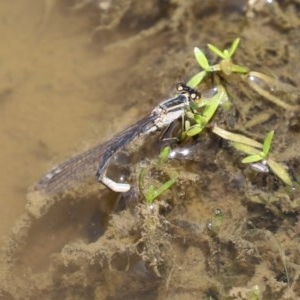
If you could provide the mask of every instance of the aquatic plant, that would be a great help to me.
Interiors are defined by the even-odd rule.
[[[198,135],[214,121],[214,115],[220,106],[223,110],[228,110],[230,106],[230,101],[234,101],[234,99],[230,99],[225,86],[220,79],[224,76],[228,77],[230,75],[235,74],[239,76],[244,80],[248,81],[250,87],[266,99],[279,106],[291,111],[295,107],[285,102],[261,87],[261,81],[266,85],[276,87],[277,83],[274,79],[267,75],[260,72],[252,71],[248,68],[237,64],[233,62],[233,57],[239,45],[240,39],[236,38],[229,48],[222,51],[214,45],[208,44],[208,49],[222,59],[217,64],[211,65],[203,51],[196,47],[194,49],[194,54],[197,62],[203,70],[196,74],[186,84],[192,88],[200,88],[205,78],[209,75],[214,76],[213,96],[197,100],[191,104],[190,108],[186,113],[186,120],[184,124],[184,129],[182,133],[181,140]],[[268,173],[269,169],[281,179],[286,185],[290,186],[294,185],[290,177],[286,168],[282,163],[278,163],[269,152],[270,150],[274,134],[274,129],[267,134],[263,144],[251,138],[225,130],[214,124],[211,131],[226,140],[229,140],[234,148],[248,155],[241,163],[249,164],[258,171]]]
[[[243,159],[242,158],[242,163],[247,164],[251,164],[252,168],[260,172],[269,172],[269,167],[286,185],[290,186],[294,185],[285,167],[281,164],[275,161],[269,153],[274,135],[274,130],[270,131],[266,136],[264,141],[262,145],[256,141],[245,136],[232,133],[220,128],[221,127],[214,126],[212,132],[227,140],[231,141],[231,144],[235,149],[249,155]]]
[[[156,188],[153,184],[147,185],[145,182],[145,178],[147,170],[147,168],[142,168],[139,174],[139,187],[146,201],[146,203],[150,204],[173,186],[176,182],[178,178],[178,175],[171,171],[168,171],[167,168],[164,168],[165,163],[166,163],[168,158],[171,151],[171,147],[167,146],[161,149],[158,160],[157,161],[153,161],[152,164],[156,169],[160,169],[163,173],[168,173],[167,175],[171,178],[161,185],[157,187],[156,185]]]
[[[267,173],[271,171],[286,185],[290,187],[295,184],[292,180],[285,165],[281,162],[277,162],[273,154],[270,152],[274,136],[274,130],[269,131],[262,143],[250,137],[224,129],[217,125],[216,116],[218,109],[228,111],[235,99],[228,95],[224,78],[230,82],[232,75],[238,76],[243,81],[247,83],[249,87],[265,99],[287,110],[293,110],[295,107],[283,101],[269,91],[285,85],[263,73],[251,70],[247,67],[235,63],[233,59],[241,40],[237,38],[232,43],[228,49],[221,50],[213,44],[208,44],[208,49],[220,59],[217,63],[211,64],[202,50],[196,47],[194,49],[195,58],[202,70],[195,74],[187,83],[187,87],[192,90],[197,88],[201,90],[207,78],[211,87],[210,96],[206,96],[196,97],[195,100],[190,102],[190,106],[186,109],[183,121],[182,130],[177,138],[182,143],[191,138],[200,135],[203,131],[208,130],[223,139],[229,141],[231,146],[240,152],[247,155],[241,162],[250,165],[252,169],[258,172]],[[150,204],[175,184],[178,176],[173,176],[169,174],[170,179],[158,187],[145,184],[145,176],[146,172],[144,168],[140,173],[139,184],[140,189],[147,203]],[[155,167],[161,170],[166,162],[171,151],[169,147],[162,148],[159,158],[159,163]]]

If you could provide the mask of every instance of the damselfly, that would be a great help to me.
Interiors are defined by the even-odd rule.
[[[200,97],[196,91],[181,83],[177,84],[178,95],[162,102],[158,106],[153,109],[151,113],[128,128],[115,135],[109,140],[73,157],[50,170],[45,176],[40,179],[34,187],[34,191],[39,191],[48,194],[56,194],[62,192],[72,186],[89,177],[96,173],[97,180],[115,192],[125,192],[130,189],[130,185],[126,183],[118,183],[106,176],[106,170],[110,160],[116,152],[138,137],[146,135],[152,132],[155,132],[169,125],[176,120],[184,115],[185,110],[190,104],[190,102]]]

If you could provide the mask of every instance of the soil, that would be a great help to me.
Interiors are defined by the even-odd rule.
[[[1,212],[0,299],[252,299],[300,299],[300,254],[299,249],[300,209],[299,184],[300,179],[299,142],[300,134],[298,73],[299,55],[299,0],[257,1],[101,0],[22,0],[17,4],[12,1],[1,1],[0,6],[2,46],[0,50],[1,74],[0,92],[1,178]],[[151,111],[158,103],[174,95],[176,83],[186,81],[200,70],[192,54],[195,46],[203,49],[213,63],[217,60],[206,48],[208,42],[224,50],[237,36],[241,42],[234,59],[239,64],[274,77],[278,82],[275,86],[262,88],[289,105],[287,109],[271,102],[235,74],[222,78],[222,84],[226,89],[232,104],[228,111],[218,111],[213,122],[232,131],[241,133],[261,141],[270,130],[276,130],[272,149],[274,157],[286,166],[294,183],[292,187],[285,186],[272,172],[260,173],[241,163],[242,155],[227,142],[212,134],[210,127],[200,136],[180,145],[173,144],[174,159],[162,160],[159,156],[160,151],[167,142],[157,134],[141,138],[115,156],[109,167],[110,174],[131,183],[132,189],[126,193],[114,193],[95,181],[94,171],[77,186],[61,193],[36,196],[30,187],[50,168],[77,153],[107,140]],[[175,177],[176,183],[152,203],[144,201],[151,186],[158,187]],[[208,93],[206,86],[201,93]]]

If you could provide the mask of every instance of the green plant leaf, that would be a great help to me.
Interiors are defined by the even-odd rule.
[[[172,187],[176,182],[178,178],[178,176],[176,176],[172,178],[159,187],[156,191],[157,197],[159,196],[166,191]]]
[[[198,134],[202,131],[204,127],[203,126],[199,124],[196,124],[192,126],[186,131],[186,135],[190,137],[194,136]]]
[[[276,174],[283,182],[289,186],[293,186],[293,182],[288,173],[286,169],[282,164],[278,163],[275,161],[271,159],[268,159],[267,162],[268,165],[274,174]]]
[[[232,64],[231,68],[231,72],[236,73],[243,74],[247,74],[249,71],[250,70],[246,67],[235,64]]]
[[[212,130],[214,133],[218,135],[224,139],[242,144],[243,144],[257,148],[262,148],[263,145],[260,143],[252,139],[242,135],[233,133],[225,130],[215,125]]]
[[[274,134],[274,130],[273,130],[269,132],[266,137],[263,144],[263,151],[266,157],[268,155],[271,145]]]
[[[207,74],[206,71],[202,71],[200,72],[195,75],[190,79],[189,80],[187,83],[188,86],[192,88],[196,88],[202,81]]]
[[[222,94],[218,93],[217,94],[213,96],[211,100],[204,108],[203,112],[203,116],[205,119],[205,123],[207,124],[212,118],[218,108],[221,101]]]
[[[194,117],[194,121],[199,124],[201,125],[205,125],[206,123],[206,119],[203,115],[199,114],[195,114]]]
[[[147,203],[150,204],[154,201],[157,196],[156,190],[155,189],[153,185],[150,185],[148,189],[145,193],[145,196],[144,194]]]
[[[231,142],[231,145],[237,150],[246,154],[250,155],[259,154],[261,151],[253,147],[249,146],[248,145],[235,142]]]
[[[242,159],[242,163],[249,164],[249,163],[253,163],[261,161],[264,158],[259,154],[254,154],[256,155],[252,155],[245,157],[247,158]]]
[[[207,45],[210,50],[211,51],[220,57],[224,59],[226,59],[226,57],[223,52],[224,51],[222,51],[215,46],[211,44],[207,44]]]
[[[162,148],[159,155],[159,159],[164,162],[165,161],[167,160],[171,152],[171,148],[170,146],[166,146]]]
[[[236,38],[233,42],[231,46],[228,50],[228,58],[231,58],[235,52],[239,44],[240,40],[240,38]]]
[[[208,60],[205,55],[199,48],[195,47],[194,50],[194,54],[196,59],[199,64],[206,72],[210,72],[211,69],[209,64]]]

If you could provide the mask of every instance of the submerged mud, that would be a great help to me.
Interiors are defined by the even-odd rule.
[[[32,142],[24,141],[23,152],[34,147],[35,161],[23,156],[32,166],[29,178],[19,190],[23,201],[16,217],[7,228],[1,253],[0,294],[3,299],[296,299],[300,297],[299,234],[300,219],[299,176],[299,124],[298,52],[299,46],[298,1],[191,1],[112,1],[45,1],[45,13],[40,15],[42,21],[34,24],[37,42],[31,45],[46,44],[40,49],[41,54],[56,53],[57,59],[52,62],[57,77],[44,86],[35,77],[31,85],[2,86],[2,105],[13,105],[7,112],[11,118],[19,119],[12,102],[18,94],[38,96],[34,87],[39,84],[42,103],[20,103],[21,111],[30,116],[27,106],[35,104],[38,108],[36,114],[46,111],[47,123],[53,123],[52,127],[24,123]],[[272,149],[277,159],[285,164],[294,183],[293,187],[287,187],[273,173],[259,173],[241,163],[241,155],[225,141],[214,135],[209,128],[200,136],[180,145],[172,144],[173,158],[166,160],[159,158],[160,148],[169,141],[161,141],[159,135],[145,137],[118,153],[110,165],[109,174],[117,179],[125,178],[134,186],[128,193],[115,194],[94,181],[94,174],[66,193],[54,195],[26,193],[25,189],[42,175],[42,164],[47,164],[54,154],[66,158],[79,138],[94,145],[92,141],[104,141],[114,133],[142,117],[161,101],[174,94],[173,87],[179,81],[185,81],[200,70],[192,54],[195,45],[205,51],[207,42],[224,49],[238,36],[242,40],[235,57],[236,63],[277,78],[279,83],[274,87],[263,87],[289,105],[286,109],[267,100],[237,75],[222,78],[232,104],[230,110],[217,113],[214,122],[227,128],[262,141],[269,130],[276,130]],[[158,186],[175,177],[177,182],[150,205],[145,199],[150,186]],[[46,45],[59,31],[64,43],[54,45],[63,52]],[[38,57],[36,61],[43,60],[45,73],[51,62]],[[59,70],[60,55],[64,57],[63,72]],[[81,50],[73,54],[76,41]],[[57,102],[47,102],[50,97],[58,98]],[[16,182],[6,182],[18,186],[21,173]],[[34,74],[34,66],[29,66],[30,74]]]

